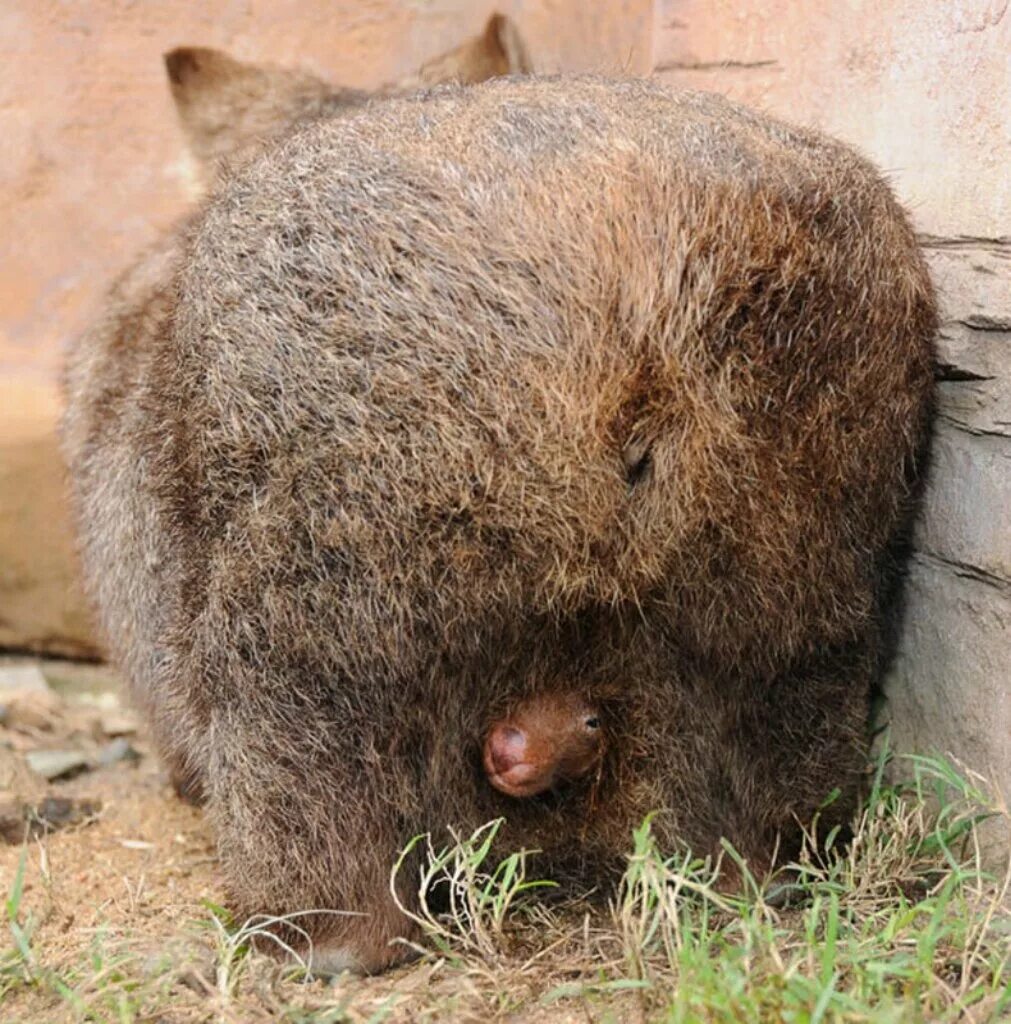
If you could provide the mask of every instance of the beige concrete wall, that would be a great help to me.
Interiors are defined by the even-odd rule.
[[[718,91],[799,122],[824,128],[857,145],[883,168],[915,218],[940,293],[944,320],[939,347],[939,404],[931,479],[917,535],[899,657],[887,685],[893,736],[900,749],[949,751],[997,782],[1011,798],[1011,12],[1008,0],[857,0],[844,4],[797,0],[658,0],[654,60],[659,76],[677,85]]]
[[[0,11],[0,646],[30,647],[63,653],[85,653],[91,646],[87,618],[74,577],[54,435],[57,404],[55,386],[61,347],[88,322],[113,276],[185,208],[190,181],[161,60],[164,50],[185,44],[219,47],[243,59],[300,65],[338,83],[367,88],[397,80],[479,32],[495,9],[513,19],[538,70],[648,71],[651,59],[652,0],[332,0],[254,0],[242,4],[220,0],[5,0]]]

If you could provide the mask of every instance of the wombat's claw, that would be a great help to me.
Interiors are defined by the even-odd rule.
[[[399,944],[391,946],[378,955],[356,953],[351,945],[335,941],[331,942],[324,941],[314,943],[313,947],[301,957],[310,975],[319,978],[335,977],[345,973],[360,975],[377,974],[412,959],[417,955],[406,946]]]
[[[310,975],[314,977],[333,977],[344,973],[361,974],[370,973],[348,946],[335,944],[331,946],[324,942],[315,944],[302,958]]]

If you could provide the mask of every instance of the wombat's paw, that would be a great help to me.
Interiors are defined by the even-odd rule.
[[[346,972],[365,975],[376,974],[416,958],[417,954],[409,947],[400,943],[394,943],[381,950],[358,950],[351,943],[334,939],[316,942],[310,951],[302,956],[310,974],[316,977],[336,976]]]
[[[184,802],[194,806],[202,806],[206,801],[205,787],[202,778],[192,773],[188,773],[180,769],[173,769],[170,773],[170,782],[177,796]]]
[[[309,974],[316,977],[336,976],[346,972],[357,974],[369,973],[349,946],[345,944],[320,942],[314,945],[302,958],[306,964]]]

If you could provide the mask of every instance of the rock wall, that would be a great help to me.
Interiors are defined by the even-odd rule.
[[[661,78],[682,86],[719,91],[795,121],[821,127],[857,145],[883,168],[914,218],[942,300],[943,320],[938,355],[939,396],[930,481],[917,530],[898,655],[886,686],[893,739],[899,749],[950,752],[997,783],[1011,799],[1011,172],[1011,16],[1008,0],[892,0],[888,3],[811,4],[796,0],[658,0],[653,64]]]

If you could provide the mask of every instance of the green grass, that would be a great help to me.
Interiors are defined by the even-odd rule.
[[[0,962],[0,1019],[95,1021],[279,1021],[331,1024],[341,1021],[505,1019],[688,1022],[974,1022],[1011,1020],[1011,918],[1008,874],[994,876],[982,868],[981,832],[988,818],[1008,813],[984,786],[941,758],[903,758],[904,783],[887,784],[883,753],[846,850],[824,855],[832,840],[812,826],[804,856],[764,887],[748,878],[745,896],[731,897],[715,891],[713,867],[682,853],[672,856],[657,849],[648,820],[631,836],[628,869],[608,908],[542,898],[550,882],[530,877],[537,857],[521,852],[496,862],[490,851],[500,823],[493,822],[446,848],[434,848],[424,836],[414,841],[394,869],[403,884],[407,853],[426,843],[423,871],[412,882],[423,896],[438,890],[448,911],[436,913],[425,899],[412,915],[424,933],[418,964],[378,979],[342,979],[329,986],[251,952],[251,940],[267,921],[233,923],[222,909],[208,904],[205,917],[181,926],[165,921],[162,935],[179,930],[182,938],[155,962],[137,952],[129,935],[95,934],[85,955],[52,964],[33,922],[22,907],[25,856],[5,900],[10,946]],[[3,1004],[17,1008],[38,1016],[6,1017]],[[787,906],[773,905],[772,895],[789,892]]]
[[[1008,895],[1008,878],[996,879],[981,869],[977,827],[995,811],[990,798],[941,759],[911,758],[912,780],[900,786],[885,786],[880,770],[856,825],[854,842],[843,855],[826,859],[806,856],[794,868],[792,910],[778,911],[767,904],[762,890],[752,882],[744,899],[716,894],[706,867],[683,858],[664,858],[654,846],[647,822],[635,835],[635,847],[614,916],[623,942],[626,976],[644,981],[653,1019],[668,1021],[887,1021],[998,1020],[1011,1013],[1009,919],[999,902]],[[808,850],[819,846],[812,833]]]

